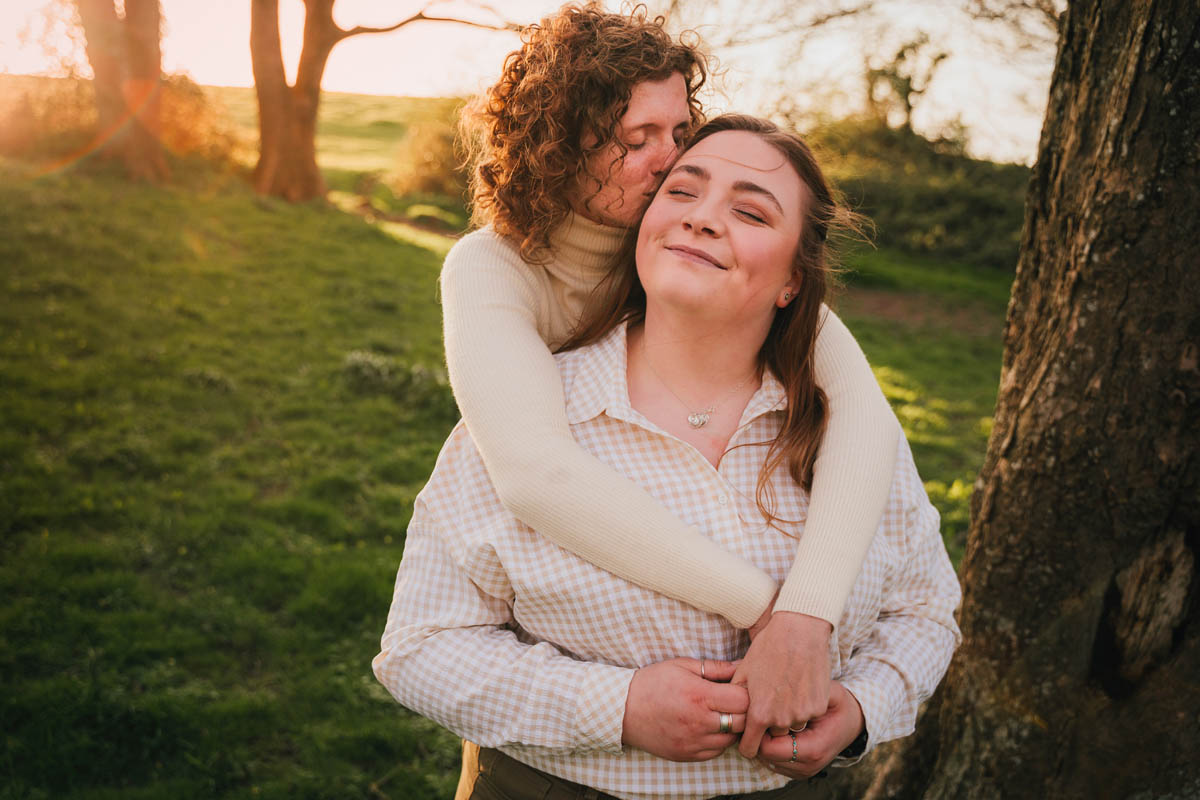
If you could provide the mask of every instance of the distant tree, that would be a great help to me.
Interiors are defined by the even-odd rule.
[[[75,0],[85,37],[87,58],[94,74],[95,98],[98,116],[97,148],[100,153],[121,160],[132,177],[154,181],[165,180],[169,172],[159,133],[161,77],[161,13],[158,0],[123,0],[123,16],[119,14],[113,0]]]
[[[1067,5],[1066,0],[966,0],[966,12],[978,20],[998,23],[1016,36],[1015,43],[1017,47],[1032,49],[1053,49],[1057,44],[1060,22]]]
[[[1194,0],[1074,0],[1066,13],[1042,136],[1027,200],[1022,246],[1005,333],[1005,354],[991,442],[972,502],[972,518],[962,570],[964,643],[913,737],[899,744],[875,774],[869,798],[1186,798],[1200,791],[1200,377],[1200,294],[1195,249],[1200,243],[1200,11]]]
[[[516,26],[509,22],[486,23],[433,15],[430,6],[390,26],[342,28],[334,22],[333,11],[336,0],[305,0],[305,18],[302,49],[294,83],[289,86],[284,71],[279,26],[279,0],[251,0],[251,48],[253,71],[259,110],[260,140],[259,158],[254,175],[254,188],[261,194],[277,196],[294,202],[325,196],[326,185],[317,165],[315,140],[322,79],[332,49],[340,42],[357,35],[389,32],[419,21],[442,21],[495,30],[515,30]],[[489,7],[476,4],[480,8],[494,12]]]
[[[784,0],[769,0],[748,4],[738,0],[659,0],[649,3],[650,8],[677,28],[696,30],[703,36],[706,45],[715,52],[768,43],[797,51],[811,33],[838,21],[866,14],[876,6],[876,0],[809,0],[803,4]]]
[[[921,33],[913,39],[902,44],[890,61],[876,66],[868,64],[865,72],[867,105],[870,113],[883,123],[890,125],[893,117],[899,117],[898,127],[905,131],[912,132],[912,115],[916,101],[927,89],[939,67],[950,54],[944,51],[928,54],[929,38],[927,34]]]

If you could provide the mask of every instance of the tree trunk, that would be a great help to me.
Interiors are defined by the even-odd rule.
[[[125,19],[118,17],[112,0],[78,0],[77,4],[86,41],[86,52],[93,70],[98,122],[94,148],[101,156],[120,159],[131,177],[154,181],[165,179],[169,172],[160,137],[159,115],[161,82],[160,9],[158,0],[125,0]]]
[[[124,159],[130,176],[155,181],[162,180],[170,175],[161,141],[160,111],[161,105],[161,17],[159,0],[125,0],[125,32],[128,73],[125,86],[125,103],[131,114],[129,135],[125,145]]]
[[[294,86],[288,87],[283,66],[278,21],[278,0],[251,0],[251,49],[260,121],[260,157],[255,172],[255,188],[259,193],[278,196],[294,202],[324,197],[326,185],[317,165],[315,141],[322,77],[333,47],[345,38],[365,34],[390,32],[418,21],[452,22],[492,30],[519,30],[514,23],[492,24],[448,17],[432,16],[423,9],[392,25],[383,27],[357,26],[348,30],[341,29],[333,19],[334,0],[305,0],[305,23],[302,49]]]
[[[288,86],[283,64],[278,19],[278,0],[251,0],[251,46],[253,70],[260,117],[260,151],[254,177],[255,190],[261,194],[276,196],[295,202],[323,197],[327,188],[316,162],[315,137],[321,78],[334,38],[316,64],[309,39],[317,39],[313,2],[306,9],[304,45],[295,88]],[[321,0],[328,5],[328,23],[332,26],[332,0]]]
[[[94,75],[93,82],[98,119],[97,150],[102,156],[121,157],[127,132],[124,126],[126,111],[122,86],[124,81],[124,42],[120,21],[111,0],[78,0],[78,9],[86,43],[86,53]]]
[[[1005,353],[993,435],[972,503],[972,521],[962,570],[964,643],[919,729],[879,771],[869,797],[982,798],[1196,797],[1200,792],[1200,621],[1200,295],[1194,248],[1200,241],[1200,11],[1194,0],[1078,0],[1067,11],[1039,152],[1030,187],[1021,253],[1005,333]]]

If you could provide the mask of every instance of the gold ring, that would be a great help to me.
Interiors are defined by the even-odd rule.
[[[701,659],[700,664],[700,674],[702,679],[706,679],[705,670],[705,659]]]
[[[733,717],[732,714],[724,713],[720,713],[719,718],[719,727],[718,732],[722,734],[727,734],[732,732]]]
[[[799,727],[789,728],[789,732],[793,734],[799,733],[805,730],[807,726],[807,721],[801,723]]]

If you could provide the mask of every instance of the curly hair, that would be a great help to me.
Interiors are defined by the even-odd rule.
[[[594,2],[570,5],[522,31],[523,45],[507,57],[501,78],[463,112],[461,125],[473,167],[471,178],[474,223],[491,223],[498,234],[519,243],[522,258],[530,263],[543,263],[550,258],[550,233],[570,212],[569,194],[585,172],[590,157],[616,142],[622,158],[628,152],[616,134],[618,123],[627,110],[634,87],[641,82],[662,80],[678,72],[684,77],[693,128],[704,120],[696,94],[707,78],[707,63],[695,44],[675,40],[664,30],[662,17],[650,18],[644,5],[636,7],[629,15],[608,13]]]

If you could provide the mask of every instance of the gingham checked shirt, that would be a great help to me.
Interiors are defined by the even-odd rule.
[[[749,638],[723,619],[629,583],[565,551],[520,522],[501,505],[466,428],[460,423],[443,447],[430,480],[416,500],[380,652],[372,662],[376,676],[402,704],[482,746],[495,747],[536,768],[623,798],[698,798],[776,788],[787,780],[739,755],[734,747],[709,762],[675,763],[620,745],[628,686],[636,668],[679,656],[731,660],[744,656]],[[830,644],[831,674],[859,699],[871,746],[912,732],[918,706],[940,681],[960,637],[953,615],[960,598],[959,585],[940,538],[938,514],[927,499],[906,442],[902,441],[891,492],[882,522]],[[796,540],[765,524],[754,498],[765,445],[729,449],[716,469],[690,445],[663,431],[629,405],[624,326],[597,344],[558,356],[572,433],[584,448],[633,480],[680,517],[782,582],[795,556]],[[746,407],[730,445],[772,441],[779,428],[786,395],[769,373]],[[803,521],[808,496],[780,469],[773,482],[778,517]],[[788,527],[793,536],[802,536],[803,523]]]

